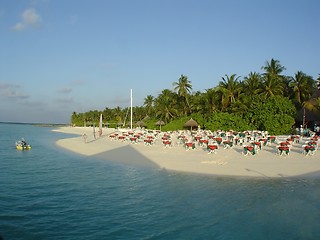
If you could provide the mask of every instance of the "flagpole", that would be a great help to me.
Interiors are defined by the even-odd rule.
[[[130,124],[130,128],[132,131],[132,120],[133,116],[132,107],[133,98],[132,100],[132,88],[130,91],[131,106],[131,111]]]

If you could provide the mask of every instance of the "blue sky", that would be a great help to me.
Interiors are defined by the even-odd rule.
[[[267,1],[245,0],[65,0],[0,0],[0,121],[19,122],[69,123],[72,112],[82,112],[95,109],[102,110],[106,107],[126,107],[130,105],[130,89],[133,88],[133,106],[141,106],[147,94],[156,97],[164,88],[173,89],[172,83],[178,80],[181,74],[186,75],[192,83],[193,91],[201,91],[216,86],[223,76],[234,74],[242,78],[248,75],[250,71],[262,72],[261,67],[272,58],[279,60],[282,65],[286,67],[284,74],[293,76],[299,70],[317,79],[320,70],[320,20],[319,16],[320,0],[271,0]]]

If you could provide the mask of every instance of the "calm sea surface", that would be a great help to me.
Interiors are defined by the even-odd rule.
[[[88,158],[67,152],[57,147],[54,143],[57,139],[71,136],[64,134],[51,132],[51,128],[17,124],[0,124],[0,234],[4,240],[21,239],[135,239],[309,239],[320,239],[320,177],[307,177],[292,179],[251,179],[207,176],[178,173],[132,165],[128,166],[112,161]],[[16,151],[14,144],[22,136],[31,143],[33,148],[29,151]]]

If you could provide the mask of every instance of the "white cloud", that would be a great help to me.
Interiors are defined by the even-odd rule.
[[[21,31],[25,29],[25,25],[21,23],[19,23],[15,24],[16,25],[12,28],[17,31]]]
[[[28,97],[30,96],[17,90],[18,89],[21,87],[18,85],[11,84],[0,82],[0,97],[2,97],[5,99],[18,100],[30,98]]]
[[[29,98],[29,96],[23,93],[17,91],[13,89],[7,89],[5,92],[4,90],[2,94],[5,98],[10,99],[25,99]]]
[[[36,13],[35,9],[31,9],[33,8],[25,10],[22,16],[23,16],[23,21],[28,24],[33,25],[35,25],[41,23],[41,17]]]
[[[72,92],[72,88],[71,88],[65,87],[67,88],[63,88],[58,91],[61,93],[66,94]]]
[[[0,82],[0,90],[11,88],[18,88],[21,86],[17,85],[3,82]]]
[[[41,17],[36,11],[34,8],[28,8],[30,9],[26,9],[22,14],[22,21],[21,21],[17,23],[13,26],[13,29],[17,31],[21,31],[26,29],[30,27],[37,27],[41,26],[42,21]]]
[[[74,102],[74,101],[73,97],[59,97],[58,99],[57,97],[57,102],[64,104],[69,104]]]

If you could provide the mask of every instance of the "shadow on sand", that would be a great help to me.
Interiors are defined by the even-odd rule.
[[[149,168],[159,168],[159,166],[147,158],[132,147],[129,145],[128,145],[108,151],[94,155],[92,156],[95,158],[111,161],[123,164],[140,167]]]

